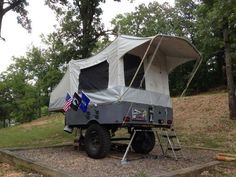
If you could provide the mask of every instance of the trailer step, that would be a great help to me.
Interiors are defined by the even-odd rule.
[[[169,134],[168,136],[165,134],[163,134],[162,137],[167,138],[176,138],[176,135],[172,134]]]
[[[180,143],[179,139],[178,138],[174,129],[169,129],[163,128],[160,133],[159,135],[157,130],[156,132],[159,144],[161,148],[163,155],[168,156],[168,151],[172,151],[173,157],[174,155],[175,160],[178,160],[178,157],[184,157]],[[166,146],[163,146],[163,144],[166,144]],[[162,138],[162,139],[160,138],[161,136]],[[177,153],[178,151],[178,155]]]
[[[168,150],[180,151],[181,149],[181,147],[172,147],[174,148],[168,147]]]
[[[111,141],[117,141],[130,140],[130,138],[111,138]]]

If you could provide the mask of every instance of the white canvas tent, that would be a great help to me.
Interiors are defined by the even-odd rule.
[[[91,100],[91,102],[98,104],[109,103],[120,101],[124,101],[131,102],[148,104],[172,108],[169,92],[168,75],[174,68],[186,62],[193,60],[200,60],[200,55],[196,48],[188,41],[186,39],[172,36],[160,35],[145,38],[121,35],[116,38],[108,47],[96,55],[86,59],[75,60],[71,60],[68,65],[68,68],[63,78],[51,94],[49,108],[50,111],[62,110],[65,100],[65,96],[67,92],[71,95],[79,90],[83,90]],[[136,60],[141,61],[151,41],[152,42],[143,63],[143,73],[138,73],[141,75],[145,74],[144,89],[139,89],[136,87],[132,87],[127,90],[130,81],[129,77],[134,75],[134,67]],[[160,43],[160,45],[153,61],[148,69],[147,68],[156,48]],[[137,67],[135,69],[136,72]]]

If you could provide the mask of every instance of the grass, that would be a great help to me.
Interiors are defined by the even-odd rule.
[[[64,119],[62,115],[58,114],[53,114],[53,115],[45,117],[42,118],[32,122],[3,129],[0,129],[0,148],[7,147],[20,147],[25,146],[23,147],[30,146],[34,147],[37,146],[43,146],[59,144],[67,142],[72,142],[73,138],[73,135],[66,133],[63,131]]]

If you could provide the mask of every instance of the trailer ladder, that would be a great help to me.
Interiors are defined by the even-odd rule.
[[[171,151],[176,161],[181,157],[184,158],[184,157],[180,143],[179,139],[178,138],[174,129],[172,127],[171,129],[163,128],[162,130],[161,128],[160,134],[156,129],[156,135],[160,146],[163,154],[164,156],[168,156],[168,152]],[[166,144],[164,147],[163,144]]]
[[[126,157],[131,147],[131,144],[136,134],[136,132],[141,131],[154,131],[156,135],[157,140],[162,152],[163,156],[167,157],[169,153],[167,152],[171,150],[176,161],[181,157],[184,158],[184,157],[180,143],[180,142],[173,128],[169,129],[170,128],[164,128],[160,129],[161,128],[156,129],[158,128],[151,130],[135,129],[133,134],[132,135],[125,152],[121,161],[121,164],[126,164],[127,162],[127,161]]]

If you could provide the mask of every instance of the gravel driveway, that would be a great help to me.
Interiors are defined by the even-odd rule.
[[[185,156],[185,159],[180,159],[179,161],[175,161],[173,158],[169,158],[163,157],[157,147],[152,151],[150,155],[145,156],[130,152],[128,156],[129,163],[124,165],[121,164],[121,160],[123,153],[115,151],[112,151],[109,156],[103,159],[98,160],[89,158],[84,151],[74,150],[72,146],[65,146],[67,147],[53,148],[43,148],[39,149],[23,150],[16,151],[14,152],[25,158],[37,161],[54,168],[66,171],[69,174],[73,176],[92,177],[111,177],[144,176],[153,177],[159,174],[182,168],[190,167],[191,166],[212,161],[215,155],[215,152],[205,150],[187,149],[182,149]]]

